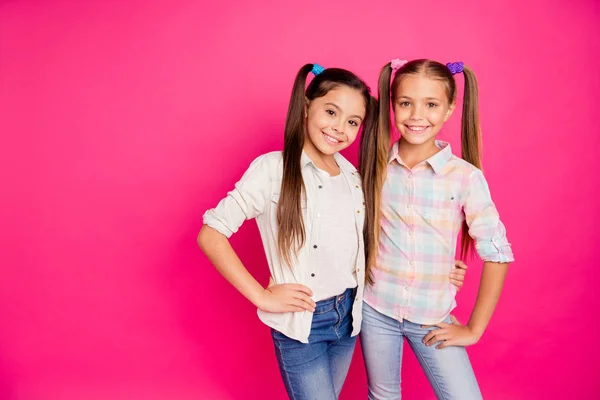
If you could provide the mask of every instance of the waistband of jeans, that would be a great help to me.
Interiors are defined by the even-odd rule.
[[[340,303],[345,300],[349,298],[353,299],[356,295],[357,291],[357,287],[353,287],[355,288],[349,288],[347,289],[342,293],[338,295],[330,297],[326,299],[318,301],[316,304],[319,306],[328,305],[326,304]]]

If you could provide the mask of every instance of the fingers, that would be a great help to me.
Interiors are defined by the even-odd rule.
[[[443,349],[448,347],[457,345],[457,341],[455,340],[447,340],[443,342],[436,346],[436,349]]]
[[[312,290],[308,287],[304,285],[298,284],[286,284],[282,285],[289,289],[297,291],[302,292],[309,296],[313,296],[313,294]]]
[[[423,342],[426,346],[430,346],[442,340],[444,340],[449,337],[449,335],[447,331],[443,330],[435,330],[428,333],[423,340]]]
[[[463,271],[463,273],[467,271],[466,270],[468,267],[463,261],[459,260],[455,260],[455,267],[458,269]]]
[[[455,286],[456,286],[458,292],[459,289],[460,290],[463,285],[463,281],[452,279],[454,278],[450,278],[450,283]]]
[[[316,304],[311,298],[303,293],[299,292],[294,292],[294,295],[293,293],[294,298],[302,301],[305,303],[310,307],[310,311],[314,311]]]
[[[306,310],[302,308],[290,305],[289,305],[283,308],[282,312],[303,312]]]
[[[463,281],[466,274],[466,270],[455,268],[455,269],[451,271],[450,276],[453,279]]]
[[[300,299],[294,298],[293,298],[288,301],[288,306],[292,306],[300,308],[302,311],[305,310],[312,312],[314,311],[314,307],[310,305],[311,304],[307,302]]]
[[[446,341],[450,339],[451,339],[451,335],[447,333],[445,334],[441,334],[437,335],[425,345],[430,346],[438,342],[442,341]]]

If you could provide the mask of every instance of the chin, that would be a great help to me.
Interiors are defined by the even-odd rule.
[[[342,150],[345,147],[341,147],[341,146],[337,149],[335,149],[329,146],[319,146],[318,149],[320,152],[326,155],[332,155]]]

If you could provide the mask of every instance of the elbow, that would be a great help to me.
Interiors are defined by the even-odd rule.
[[[223,241],[227,241],[227,237],[215,229],[207,225],[203,225],[197,237],[197,243],[200,248],[204,254],[208,255],[210,251],[222,245]]]
[[[201,250],[205,253],[210,246],[209,243],[211,240],[211,234],[212,229],[206,225],[203,225],[197,237],[197,243]]]

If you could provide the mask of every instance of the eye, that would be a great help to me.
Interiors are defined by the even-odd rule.
[[[354,126],[355,127],[359,126],[359,125],[356,121],[352,120],[348,122],[351,124],[350,125]]]
[[[432,108],[438,107],[438,104],[432,102],[428,102],[430,103],[427,103],[427,107]]]
[[[332,109],[327,109],[326,112],[330,115],[332,116],[335,115],[335,111],[331,110]]]
[[[401,101],[403,102],[398,103],[400,107],[408,107],[410,106],[410,102],[406,101]]]

